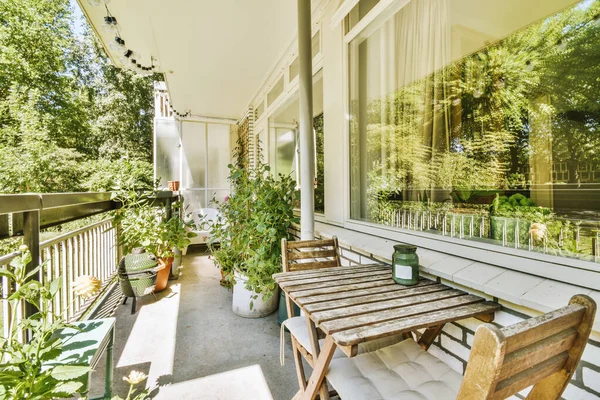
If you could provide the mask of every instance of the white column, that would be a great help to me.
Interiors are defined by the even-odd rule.
[[[300,157],[301,203],[301,240],[314,240],[314,186],[315,172],[313,124],[312,65],[311,42],[311,0],[298,0],[298,35],[299,57],[299,133]]]

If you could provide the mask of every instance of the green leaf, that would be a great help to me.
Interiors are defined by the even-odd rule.
[[[62,279],[59,277],[52,281],[50,285],[50,295],[52,296],[56,295],[56,294],[62,285]]]
[[[50,374],[54,379],[61,381],[65,381],[74,379],[79,377],[87,373],[91,370],[91,367],[87,366],[60,365],[53,368]]]
[[[26,280],[32,277],[37,274],[41,267],[42,266],[38,266],[35,268],[27,274],[25,278]]]
[[[6,269],[4,268],[0,268],[0,276],[4,276],[12,280],[15,280],[15,275]]]
[[[82,382],[72,381],[67,382],[62,382],[57,385],[50,393],[56,396],[65,397],[74,395],[84,384]]]

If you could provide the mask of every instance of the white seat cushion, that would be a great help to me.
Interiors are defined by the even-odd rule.
[[[313,353],[312,345],[311,344],[306,321],[306,317],[302,316],[298,316],[289,319],[285,321],[285,325],[298,342],[311,354]],[[403,340],[402,334],[364,343],[359,345],[358,350],[359,354],[377,350],[383,347],[389,346]],[[338,348],[334,352],[333,358],[337,358],[346,357],[345,353]],[[321,348],[323,345],[324,339],[319,340]]]
[[[425,351],[413,339],[407,339],[399,343],[370,352],[361,354],[351,358],[339,358],[332,360],[327,375],[328,382],[333,386],[343,400],[423,400],[437,400],[456,399],[462,380],[462,376],[437,358]]]

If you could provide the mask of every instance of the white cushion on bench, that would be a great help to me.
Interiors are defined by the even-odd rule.
[[[299,343],[311,354],[313,353],[312,345],[311,343],[306,321],[306,317],[302,316],[299,316],[286,320],[285,325],[296,338]],[[367,352],[374,351],[383,347],[389,346],[402,340],[402,335],[398,335],[364,343],[359,345],[358,350],[359,354]],[[336,348],[333,358],[337,358],[346,357],[345,353],[338,348]],[[324,340],[320,339],[320,345],[322,348]]]
[[[425,351],[413,339],[407,339],[399,343],[351,358],[339,358],[332,360],[327,375],[328,382],[333,386],[343,400],[420,400],[424,399],[435,400],[456,399],[462,380],[462,376],[437,358]]]

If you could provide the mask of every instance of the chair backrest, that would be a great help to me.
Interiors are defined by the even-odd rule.
[[[326,268],[333,267],[337,267],[341,265],[337,238],[335,236],[331,239],[325,240],[288,241],[282,238],[282,255],[283,271],[285,272]],[[294,310],[291,299],[286,295],[285,297],[288,316],[290,318],[294,317]]]
[[[340,266],[339,248],[337,239],[335,236],[331,239],[323,240],[316,240],[294,241],[289,242],[285,239],[282,239],[282,259],[284,272],[325,268]]]
[[[532,385],[533,386],[526,399],[558,399],[565,389],[578,364],[590,334],[597,305],[589,296],[577,295],[571,298],[568,306],[554,311],[501,329],[491,324],[481,325],[476,331],[470,356],[457,399],[504,399]]]

